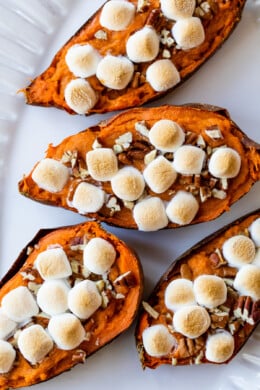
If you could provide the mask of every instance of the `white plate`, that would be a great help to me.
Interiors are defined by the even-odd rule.
[[[16,96],[16,91],[28,84],[30,78],[46,68],[57,50],[104,1],[62,0],[0,0],[0,146],[1,256],[0,271],[2,276],[16,258],[20,251],[40,228],[74,224],[85,220],[74,213],[32,202],[18,194],[17,183],[24,173],[28,173],[35,162],[42,158],[49,142],[57,144],[65,137],[112,115],[85,117],[71,116],[59,110],[25,106],[23,96]],[[171,388],[186,390],[191,389],[248,389],[253,390],[260,389],[260,333],[259,328],[238,355],[229,365],[215,366],[172,367],[164,366],[154,370],[142,371],[135,348],[134,331],[134,325],[127,332],[91,357],[82,365],[48,382],[36,385],[35,390],[53,389],[57,390],[86,389],[148,389],[153,390]],[[260,142],[259,114],[260,68],[260,22],[260,1],[248,0],[241,22],[224,46],[187,82],[176,91],[152,105],[167,103],[203,102],[226,107],[234,120],[251,138]],[[122,229],[107,228],[133,247],[139,253],[145,273],[145,297],[150,293],[158,279],[176,257],[199,240],[240,216],[260,206],[260,182],[226,213],[215,221],[174,231],[163,231],[155,233],[145,233],[126,231]]]

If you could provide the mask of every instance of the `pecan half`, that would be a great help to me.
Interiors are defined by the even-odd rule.
[[[180,273],[182,278],[190,280],[193,280],[193,277],[192,272],[188,264],[182,264],[180,268]]]

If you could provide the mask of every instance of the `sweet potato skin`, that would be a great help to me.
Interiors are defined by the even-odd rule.
[[[28,280],[23,279],[21,272],[34,274],[33,263],[38,254],[53,244],[59,244],[63,246],[67,254],[71,254],[70,245],[80,244],[85,236],[89,238],[98,237],[104,238],[113,244],[117,253],[117,258],[109,274],[109,278],[114,279],[119,275],[131,270],[131,278],[121,281],[116,288],[120,291],[128,291],[123,303],[117,304],[115,299],[105,308],[100,308],[93,316],[95,327],[89,319],[83,323],[85,330],[92,333],[90,340],[83,341],[77,348],[69,351],[62,350],[55,347],[44,359],[40,364],[32,365],[17,351],[16,364],[9,373],[0,375],[0,386],[2,390],[24,387],[48,380],[70,369],[78,363],[84,363],[85,359],[116,338],[131,325],[136,315],[142,295],[143,287],[143,276],[141,264],[136,254],[123,242],[113,235],[107,232],[97,222],[87,222],[80,225],[40,230],[30,243],[24,248],[15,262],[0,282],[0,299],[13,288],[28,284]],[[48,319],[36,316],[33,320],[46,328]],[[37,274],[34,283],[41,283],[41,277]],[[28,249],[31,253],[28,256]]]
[[[151,294],[147,300],[148,304],[156,311],[160,313],[158,319],[153,319],[143,308],[139,314],[135,332],[136,344],[142,366],[146,368],[156,369],[159,365],[168,364],[172,365],[172,358],[177,358],[177,365],[208,363],[215,364],[207,360],[205,356],[197,363],[195,363],[196,357],[201,352],[203,352],[205,345],[205,334],[198,338],[198,344],[196,353],[188,353],[185,357],[181,352],[181,348],[167,356],[160,358],[152,357],[145,352],[142,341],[142,332],[147,327],[159,323],[167,325],[166,312],[169,312],[164,303],[164,293],[167,286],[171,281],[179,277],[189,278],[191,281],[202,274],[211,274],[227,278],[233,279],[237,269],[230,266],[226,263],[216,267],[210,256],[216,248],[220,249],[225,240],[236,234],[246,234],[247,229],[254,220],[260,217],[260,208],[238,219],[205,238],[176,259],[161,277]],[[225,363],[226,364],[233,359],[246,342],[260,321],[260,301],[256,301],[255,306],[256,310],[255,315],[255,324],[253,325],[247,322],[233,335],[235,342],[235,348],[233,354]],[[230,317],[238,300],[233,300],[228,293],[228,298],[224,305],[230,308]],[[174,333],[180,345],[185,343],[187,338],[179,334]]]
[[[231,182],[226,199],[215,199],[211,198],[201,204],[200,209],[192,224],[213,220],[225,211],[228,211],[231,205],[248,192],[251,187],[260,177],[260,146],[249,139],[230,118],[225,109],[214,106],[199,104],[180,106],[163,106],[155,108],[138,108],[126,111],[105,122],[84,131],[77,135],[66,138],[61,144],[55,147],[50,145],[45,157],[60,159],[66,150],[77,150],[79,158],[84,167],[86,152],[92,148],[92,144],[96,139],[105,147],[112,147],[116,139],[123,134],[130,131],[133,135],[133,144],[138,145],[133,151],[140,153],[140,147],[144,147],[147,153],[152,148],[147,139],[134,130],[135,122],[144,121],[150,126],[160,119],[170,119],[176,121],[187,131],[191,131],[200,134],[202,127],[219,126],[223,134],[226,144],[236,149],[241,156],[242,162],[241,173]],[[19,191],[24,195],[34,200],[75,211],[73,207],[69,206],[66,200],[69,191],[67,186],[61,193],[51,194],[38,188],[31,178],[32,172],[19,182]],[[136,229],[137,227],[130,210],[122,206],[120,211],[111,214],[109,209],[104,206],[99,212],[87,215],[92,218],[120,227]],[[143,160],[134,158],[125,163],[134,166],[141,171],[144,167]],[[113,194],[110,185],[107,181],[103,188],[108,194]],[[212,148],[219,146],[219,141],[207,140]],[[167,201],[169,197],[166,192],[161,194],[161,198]],[[169,222],[167,228],[175,228],[179,225]],[[175,183],[172,188],[176,190]]]
[[[136,85],[134,80],[124,89],[120,91],[110,90],[102,85],[94,75],[87,79],[99,95],[99,102],[86,115],[109,112],[139,106],[149,101],[155,100],[170,92],[195,73],[205,61],[211,57],[229,36],[241,18],[242,13],[246,0],[232,0],[228,2],[224,0],[210,1],[212,12],[211,16],[202,19],[206,37],[205,41],[197,47],[186,51],[174,48],[171,52],[171,58],[180,73],[181,82],[171,89],[164,92],[155,92],[145,79],[145,72],[150,63],[136,64],[136,72],[142,76],[143,81]],[[23,90],[27,104],[49,107],[54,107],[65,110],[71,114],[76,114],[66,103],[64,99],[64,88],[74,77],[67,67],[64,59],[68,48],[75,44],[90,43],[103,55],[108,52],[114,55],[125,55],[125,43],[132,33],[142,28],[151,17],[152,13],[159,8],[159,0],[150,0],[148,5],[142,13],[137,13],[134,21],[126,30],[118,32],[104,29],[99,23],[99,19],[102,7],[95,13],[55,55],[50,66],[41,74],[34,79],[28,87]],[[106,31],[108,36],[107,40],[96,39],[94,34],[101,29]],[[171,28],[167,25],[162,27],[160,21],[153,17],[155,25],[159,33],[162,28]],[[158,58],[162,58],[163,46]],[[129,0],[135,4],[136,0]]]

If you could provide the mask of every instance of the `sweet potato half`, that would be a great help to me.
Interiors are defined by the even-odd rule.
[[[49,281],[49,277],[57,281],[56,271],[53,263],[49,261],[50,268],[46,267],[44,277],[40,272],[35,262],[43,252],[59,249],[64,251],[69,262],[69,276],[65,279],[60,279],[71,290],[85,281],[90,281],[94,286],[95,294],[101,296],[101,304],[91,316],[86,319],[78,318],[83,336],[83,341],[74,348],[61,347],[54,341],[48,354],[35,363],[28,361],[28,356],[24,357],[20,350],[19,345],[22,331],[30,329],[32,325],[39,324],[45,331],[50,321],[55,317],[39,309],[38,313],[25,321],[16,324],[15,328],[5,338],[6,342],[11,344],[16,354],[14,361],[8,372],[0,373],[0,386],[2,390],[13,388],[26,387],[39,382],[47,380],[71,368],[79,363],[83,363],[86,358],[111,341],[129,327],[134,320],[142,293],[143,285],[143,279],[141,265],[135,254],[118,238],[102,229],[97,222],[87,222],[75,226],[63,227],[53,230],[41,230],[31,242],[27,245],[9,271],[3,278],[0,284],[0,290],[1,310],[4,309],[4,297],[18,287],[25,286],[32,295],[34,300],[38,300],[39,288]],[[91,272],[83,266],[83,254],[85,246],[96,238],[103,239],[113,247],[115,252],[115,259],[109,270],[102,275]],[[74,337],[76,331],[73,327],[70,336],[69,329],[65,337],[67,341]],[[52,294],[51,301],[59,299],[60,295]],[[1,356],[1,371],[3,362],[3,356]],[[81,301],[88,304],[88,299]],[[50,270],[55,273],[50,276]],[[35,347],[37,355],[37,346],[37,341]],[[17,306],[15,301],[13,306]]]
[[[230,206],[249,191],[251,187],[260,177],[260,160],[259,145],[249,139],[230,118],[227,111],[217,107],[196,104],[185,106],[163,106],[155,108],[137,108],[122,113],[107,121],[65,139],[57,146],[50,145],[44,159],[34,167],[30,173],[19,182],[19,189],[20,193],[34,200],[51,205],[65,208],[109,224],[121,227],[144,230],[157,230],[161,228],[175,228],[181,225],[193,224],[213,220],[225,211],[229,210]],[[131,167],[139,171],[142,176],[145,169],[160,158],[165,162],[170,170],[176,159],[176,153],[185,146],[193,147],[199,154],[203,153],[202,166],[196,174],[186,174],[178,173],[173,183],[158,191],[148,182],[144,181],[144,187],[134,200],[120,195],[120,182],[115,193],[111,185],[113,179],[105,181],[95,180],[91,175],[86,162],[86,155],[91,151],[99,151],[104,149],[112,151],[116,157],[119,173],[123,169]],[[172,121],[183,129],[183,144],[174,152],[163,152],[150,143],[150,129],[161,120]],[[46,159],[58,161],[63,168],[68,167],[68,177],[63,184],[63,188],[59,188],[56,192],[44,189],[44,185],[38,185],[33,178],[36,169]],[[241,166],[235,177],[226,179],[215,177],[208,170],[209,161],[216,152],[229,148],[235,150],[241,161]],[[197,205],[197,211],[188,219],[179,221],[165,215],[165,207],[174,199],[176,195],[183,192],[187,193]],[[95,191],[103,191],[104,199],[96,212],[87,212],[82,209],[89,210],[87,197],[83,208],[77,205],[75,199],[75,194],[81,183],[89,183]],[[155,222],[144,221],[144,226],[138,223],[135,211],[140,203],[151,199],[158,203],[161,211],[153,209]],[[163,179],[164,174],[160,167],[159,175],[155,170],[152,176]],[[158,214],[163,216],[163,223],[157,220]],[[48,174],[53,175],[51,170]],[[102,164],[98,162],[100,168]]]
[[[259,229],[258,233],[258,240],[252,243],[252,223],[257,220],[258,228],[260,223],[260,210],[258,209],[223,228],[200,242],[178,258],[163,275],[146,302],[143,302],[143,308],[138,319],[136,330],[136,342],[142,367],[154,369],[163,364],[178,365],[213,363],[228,363],[241,349],[257,326],[260,320],[260,283],[259,250]],[[195,283],[201,275],[216,275],[219,283],[223,279],[227,292],[226,298],[222,299],[222,303],[210,308],[204,301],[205,308],[209,316],[210,324],[207,330],[198,337],[187,337],[174,328],[174,317],[182,308],[170,309],[166,304],[166,289],[173,281],[180,280],[191,281],[194,291],[196,290]],[[241,238],[254,247],[255,251],[248,264],[232,266],[225,256],[225,250],[223,246],[232,236]],[[143,336],[145,331],[159,324],[174,340],[167,352],[155,357],[155,348],[147,343],[145,349]],[[242,293],[235,288],[239,285],[239,272],[252,268],[256,284],[257,296],[253,297],[247,294],[248,290]],[[209,338],[217,334],[227,336],[232,340],[231,348],[220,344],[222,339],[218,339],[218,345],[215,349],[208,345]],[[208,285],[207,295],[213,294]],[[183,301],[182,290],[179,294],[179,299]],[[247,280],[251,286],[252,275]],[[178,295],[175,291],[175,299]],[[188,318],[192,323],[192,317]],[[196,299],[200,296],[195,294]],[[225,351],[225,347],[229,349]]]
[[[167,17],[162,11],[159,0],[140,1],[128,0],[136,7],[134,16],[129,25],[118,32],[101,25],[100,18],[103,6],[89,19],[57,53],[48,69],[34,79],[24,92],[28,104],[63,109],[72,114],[76,113],[73,107],[68,105],[65,99],[65,89],[69,82],[77,78],[77,74],[73,74],[66,63],[65,58],[69,48],[75,45],[82,45],[89,44],[103,57],[107,55],[120,56],[126,56],[126,44],[130,36],[145,26],[153,28],[159,37],[159,51],[152,60],[133,61],[134,69],[132,76],[126,86],[111,87],[100,76],[99,80],[95,74],[80,78],[88,81],[96,96],[96,101],[91,103],[88,109],[78,112],[82,114],[102,113],[139,106],[147,102],[158,98],[172,90],[192,75],[222,44],[229,36],[240,19],[245,0],[212,0],[205,2],[197,0],[192,15],[201,20],[205,36],[202,42],[196,46],[188,49],[178,44],[172,35],[171,30],[176,21]],[[179,75],[175,80],[165,86],[161,84],[158,90],[147,81],[146,71],[151,64],[163,59],[172,62],[176,68]],[[83,90],[75,92],[80,102],[86,101],[88,92]]]

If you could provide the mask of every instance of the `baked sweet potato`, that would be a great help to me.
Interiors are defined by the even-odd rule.
[[[0,357],[0,386],[2,390],[24,387],[49,379],[71,368],[78,363],[83,363],[86,358],[114,339],[131,325],[136,314],[142,294],[143,282],[141,265],[135,254],[118,238],[102,229],[97,222],[87,222],[74,226],[64,227],[53,230],[41,230],[22,252],[10,270],[3,278],[0,284],[0,298],[1,302],[0,321],[1,340]]]
[[[75,211],[93,218],[116,226],[150,231],[209,221],[217,217],[243,196],[260,177],[260,160],[259,145],[250,140],[230,118],[226,110],[206,105],[191,105],[187,106],[165,106],[154,108],[139,108],[130,110],[77,134],[67,138],[57,146],[50,145],[44,159],[34,167],[30,174],[19,181],[19,191],[24,195],[34,200]]]
[[[154,369],[162,364],[181,365],[212,363],[218,364],[227,363],[234,357],[246,342],[256,327],[260,320],[260,209],[239,219],[206,238],[178,258],[163,275],[148,299],[143,305],[136,328],[136,341],[140,359],[143,366]]]
[[[96,12],[57,53],[48,69],[34,79],[24,91],[27,103],[32,105],[51,106],[66,110],[70,114],[84,114],[101,113],[139,106],[147,102],[160,97],[173,89],[192,75],[222,44],[229,36],[240,19],[245,0],[212,0],[203,2],[199,0],[172,1],[164,0],[130,0],[126,2],[118,1],[109,1]]]

